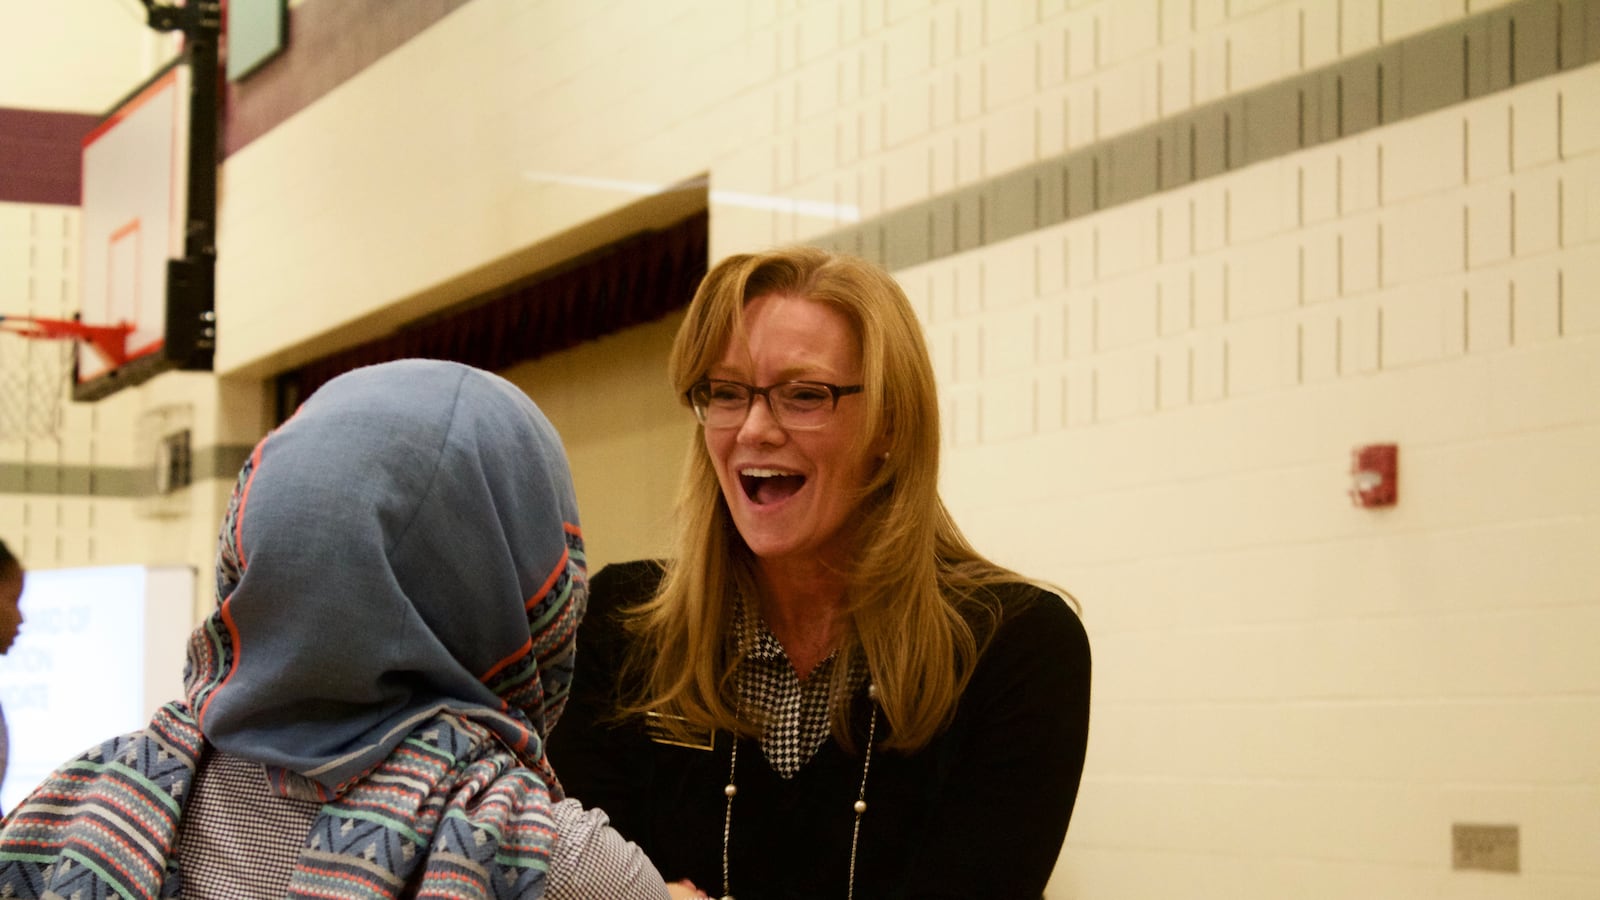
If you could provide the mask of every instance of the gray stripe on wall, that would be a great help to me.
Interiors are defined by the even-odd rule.
[[[103,467],[8,462],[0,464],[0,495],[89,496],[111,498],[140,498],[156,495],[156,476],[154,467]],[[249,446],[219,446],[202,448],[194,452],[191,471],[193,481],[235,478],[255,447]]]
[[[1413,36],[1349,59],[1167,118],[1146,127],[1039,162],[812,239],[814,245],[864,257],[895,271],[971,250],[1321,144],[1422,115],[1540,78],[1600,61],[1600,0],[1523,0]]]

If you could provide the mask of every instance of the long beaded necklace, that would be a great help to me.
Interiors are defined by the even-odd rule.
[[[871,716],[858,795],[853,805],[854,817],[849,860],[849,878],[847,886],[847,900],[853,900],[853,895],[857,849],[861,819],[867,808],[865,796],[879,711],[876,701],[878,696],[876,685],[868,683],[868,698],[872,703]],[[738,749],[738,735],[734,734],[731,743],[729,779],[724,789],[726,800],[722,847],[722,900],[734,900],[730,887],[729,870],[729,849],[733,803],[737,792],[736,778]]]

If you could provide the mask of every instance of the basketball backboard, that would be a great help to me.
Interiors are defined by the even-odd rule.
[[[123,361],[112,360],[88,343],[78,344],[73,398],[90,401],[139,383],[160,372],[176,368],[210,368],[210,346],[175,345],[173,323],[198,321],[198,311],[212,309],[208,268],[201,274],[186,256],[190,201],[191,67],[181,59],[169,65],[115,106],[84,139],[81,212],[82,272],[80,287],[80,319],[87,326],[130,326]],[[193,329],[177,329],[180,339]]]

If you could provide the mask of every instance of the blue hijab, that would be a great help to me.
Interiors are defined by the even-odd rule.
[[[61,768],[8,820],[0,839],[0,885],[28,897],[51,891],[66,896],[176,896],[182,888],[172,851],[188,785],[210,746],[262,763],[279,793],[324,802],[290,882],[290,896],[381,897],[441,889],[465,897],[537,897],[542,891],[552,832],[550,805],[562,795],[544,754],[544,740],[564,705],[571,680],[575,631],[585,606],[587,580],[572,484],[558,435],[532,402],[513,385],[488,373],[452,363],[411,360],[359,369],[326,383],[291,420],[259,443],[238,479],[219,540],[216,610],[190,639],[185,700],[166,705],[144,731],[111,740]]]

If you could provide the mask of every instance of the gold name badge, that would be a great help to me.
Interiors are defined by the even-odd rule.
[[[683,717],[667,715],[655,712],[647,712],[645,719],[645,730],[650,740],[656,743],[706,751],[712,751],[714,747],[714,730],[709,727],[693,724]]]

